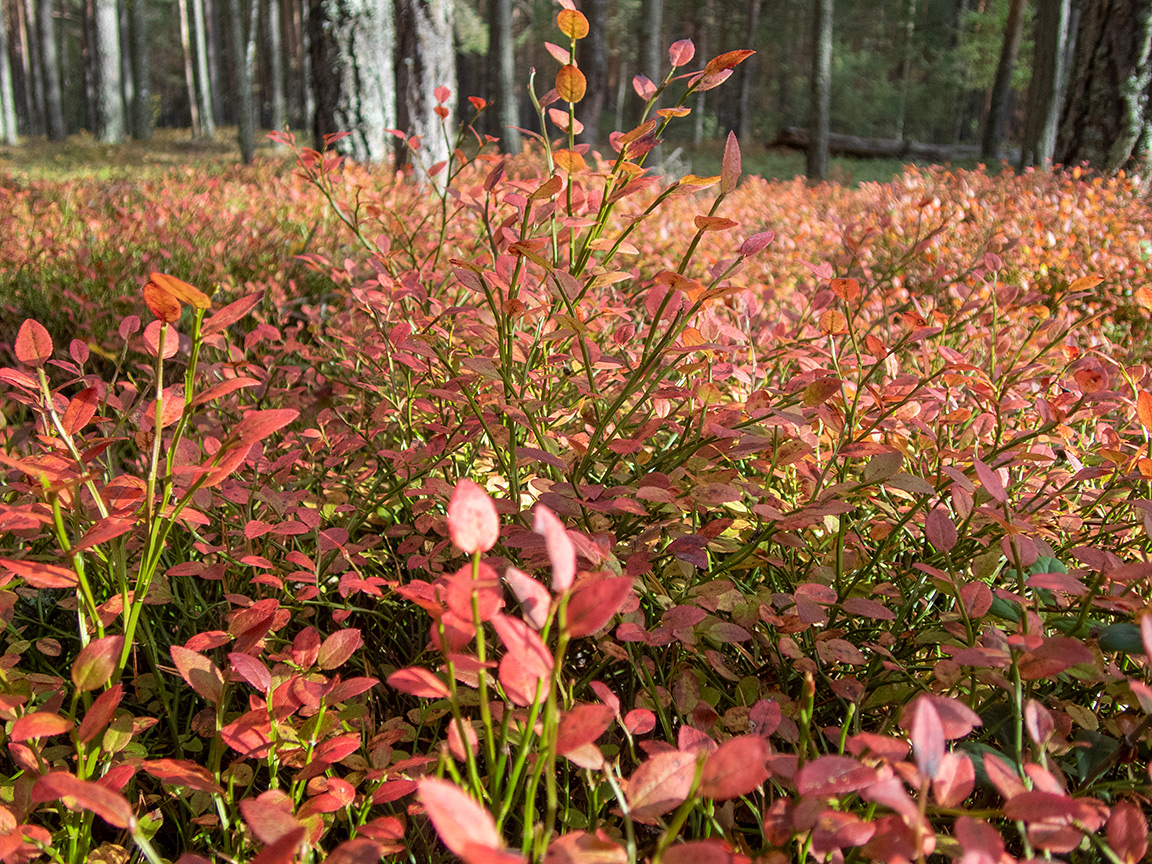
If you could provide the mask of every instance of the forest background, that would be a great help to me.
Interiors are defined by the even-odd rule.
[[[627,128],[636,120],[635,75],[658,81],[665,45],[689,37],[703,56],[749,47],[758,53],[740,68],[727,98],[701,92],[694,100],[693,118],[663,157],[684,145],[697,151],[736,129],[747,156],[774,140],[803,147],[815,135],[808,175],[822,178],[828,169],[820,156],[827,131],[871,139],[862,152],[898,159],[1011,161],[1020,165],[1087,161],[1110,170],[1138,160],[1147,147],[1144,116],[1149,74],[1139,62],[1151,32],[1148,11],[1135,2],[1083,3],[1063,0],[747,0],[585,0],[591,30],[580,48],[588,86],[581,141],[603,145],[602,130]],[[0,143],[64,138],[83,129],[105,143],[150,138],[155,127],[190,128],[195,139],[213,139],[219,125],[238,126],[243,160],[250,161],[258,139],[255,128],[357,133],[339,145],[348,155],[377,162],[402,152],[392,128],[437,142],[436,86],[453,93],[448,109],[466,108],[469,95],[483,95],[493,106],[482,119],[481,131],[501,138],[504,150],[517,153],[532,110],[524,83],[530,69],[548,69],[564,49],[548,46],[554,3],[537,0],[175,0],[2,0],[0,22]],[[832,148],[861,156],[860,142],[833,141]],[[444,158],[443,147],[425,148],[425,168]],[[906,142],[930,142],[944,147],[920,152]]]

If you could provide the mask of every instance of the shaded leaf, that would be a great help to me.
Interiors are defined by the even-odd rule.
[[[641,764],[631,776],[626,792],[630,810],[637,815],[645,818],[661,816],[679,806],[687,797],[690,792],[695,775],[697,760],[696,752],[673,751],[657,754]]]
[[[52,772],[38,777],[32,788],[31,797],[34,802],[44,802],[59,799],[94,813],[116,828],[127,829],[135,826],[134,814],[128,802],[118,793],[95,782],[85,781],[65,772]]]
[[[213,704],[217,704],[222,694],[224,681],[222,673],[210,659],[199,653],[175,644],[170,649],[171,656],[181,676],[194,691]]]
[[[766,738],[759,735],[745,735],[727,740],[714,752],[709,755],[703,769],[700,785],[700,794],[722,802],[751,793],[768,779],[767,757],[771,754]]]
[[[98,689],[108,682],[115,670],[125,641],[123,636],[109,636],[93,640],[80,651],[72,666],[71,673],[72,680],[78,690],[84,692]]]

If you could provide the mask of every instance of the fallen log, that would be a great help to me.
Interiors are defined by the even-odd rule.
[[[883,158],[910,161],[940,163],[966,161],[976,161],[980,159],[980,147],[973,145],[945,145],[890,138],[869,138],[836,133],[829,135],[829,152],[833,155],[860,158]],[[809,141],[809,130],[803,127],[786,127],[769,143],[769,147],[783,147],[800,150],[807,150]],[[1001,153],[1003,158],[1011,163],[1019,160],[1019,150],[1010,149]]]

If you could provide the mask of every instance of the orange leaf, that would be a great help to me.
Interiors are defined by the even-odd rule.
[[[46,328],[35,320],[27,319],[23,323],[18,331],[14,347],[17,359],[26,365],[36,367],[42,366],[51,356],[53,349],[53,342]]]
[[[576,66],[569,64],[562,67],[557,73],[555,87],[560,98],[569,103],[577,103],[584,97],[587,85],[585,76]]]
[[[562,9],[557,16],[557,24],[562,33],[572,39],[578,40],[586,37],[589,31],[589,23],[585,15],[574,9]]]
[[[726,70],[730,70],[741,63],[756,52],[749,50],[735,50],[720,55],[709,61],[704,70],[704,75],[713,75]]]
[[[1152,432],[1152,392],[1142,390],[1138,393],[1137,402],[1137,414],[1140,422],[1144,429]]]
[[[149,275],[150,282],[157,285],[169,294],[181,301],[199,309],[206,309],[211,307],[211,302],[207,295],[188,283],[167,274],[154,272]]]

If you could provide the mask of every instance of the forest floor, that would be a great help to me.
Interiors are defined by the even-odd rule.
[[[32,139],[18,146],[0,146],[0,172],[35,179],[63,180],[95,177],[99,179],[148,178],[177,167],[194,165],[199,169],[224,169],[237,163],[240,155],[234,128],[221,127],[213,140],[194,139],[189,129],[158,129],[148,142],[129,141],[121,145],[102,144],[86,133],[75,134],[62,142]],[[744,173],[786,180],[805,174],[805,158],[802,152],[753,144],[744,148]],[[865,182],[887,182],[902,172],[904,166],[899,160],[835,158],[830,159],[830,180],[852,186]],[[686,142],[672,140],[666,144],[664,158],[672,160],[671,169],[707,176],[719,173],[723,149],[722,141],[709,141],[697,149]],[[263,140],[257,154],[261,159],[282,160],[287,168],[291,163],[288,153]]]

